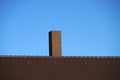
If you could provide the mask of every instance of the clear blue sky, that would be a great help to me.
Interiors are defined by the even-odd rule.
[[[62,52],[63,56],[120,56],[120,0],[0,0],[0,55],[37,55],[48,56],[49,51],[48,44],[48,32],[51,30],[61,30],[62,32]]]

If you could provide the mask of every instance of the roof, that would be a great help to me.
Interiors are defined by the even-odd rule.
[[[120,57],[48,57],[30,56],[20,56],[22,57],[16,56],[1,56],[0,59],[0,79],[3,80],[120,80]]]

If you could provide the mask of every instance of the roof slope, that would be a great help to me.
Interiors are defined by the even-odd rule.
[[[0,80],[120,80],[120,57],[111,58],[105,57],[107,58],[97,57],[99,58],[95,57],[94,58],[90,57],[0,57]]]

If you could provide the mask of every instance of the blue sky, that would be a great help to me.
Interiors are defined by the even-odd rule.
[[[48,43],[48,32],[51,30],[61,30],[62,32],[62,52],[63,56],[120,56],[120,1],[118,0],[0,0],[0,55],[33,55],[48,56],[49,52]]]

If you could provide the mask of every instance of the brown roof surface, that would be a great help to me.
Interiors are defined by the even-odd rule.
[[[0,80],[120,80],[120,57],[0,57]]]

